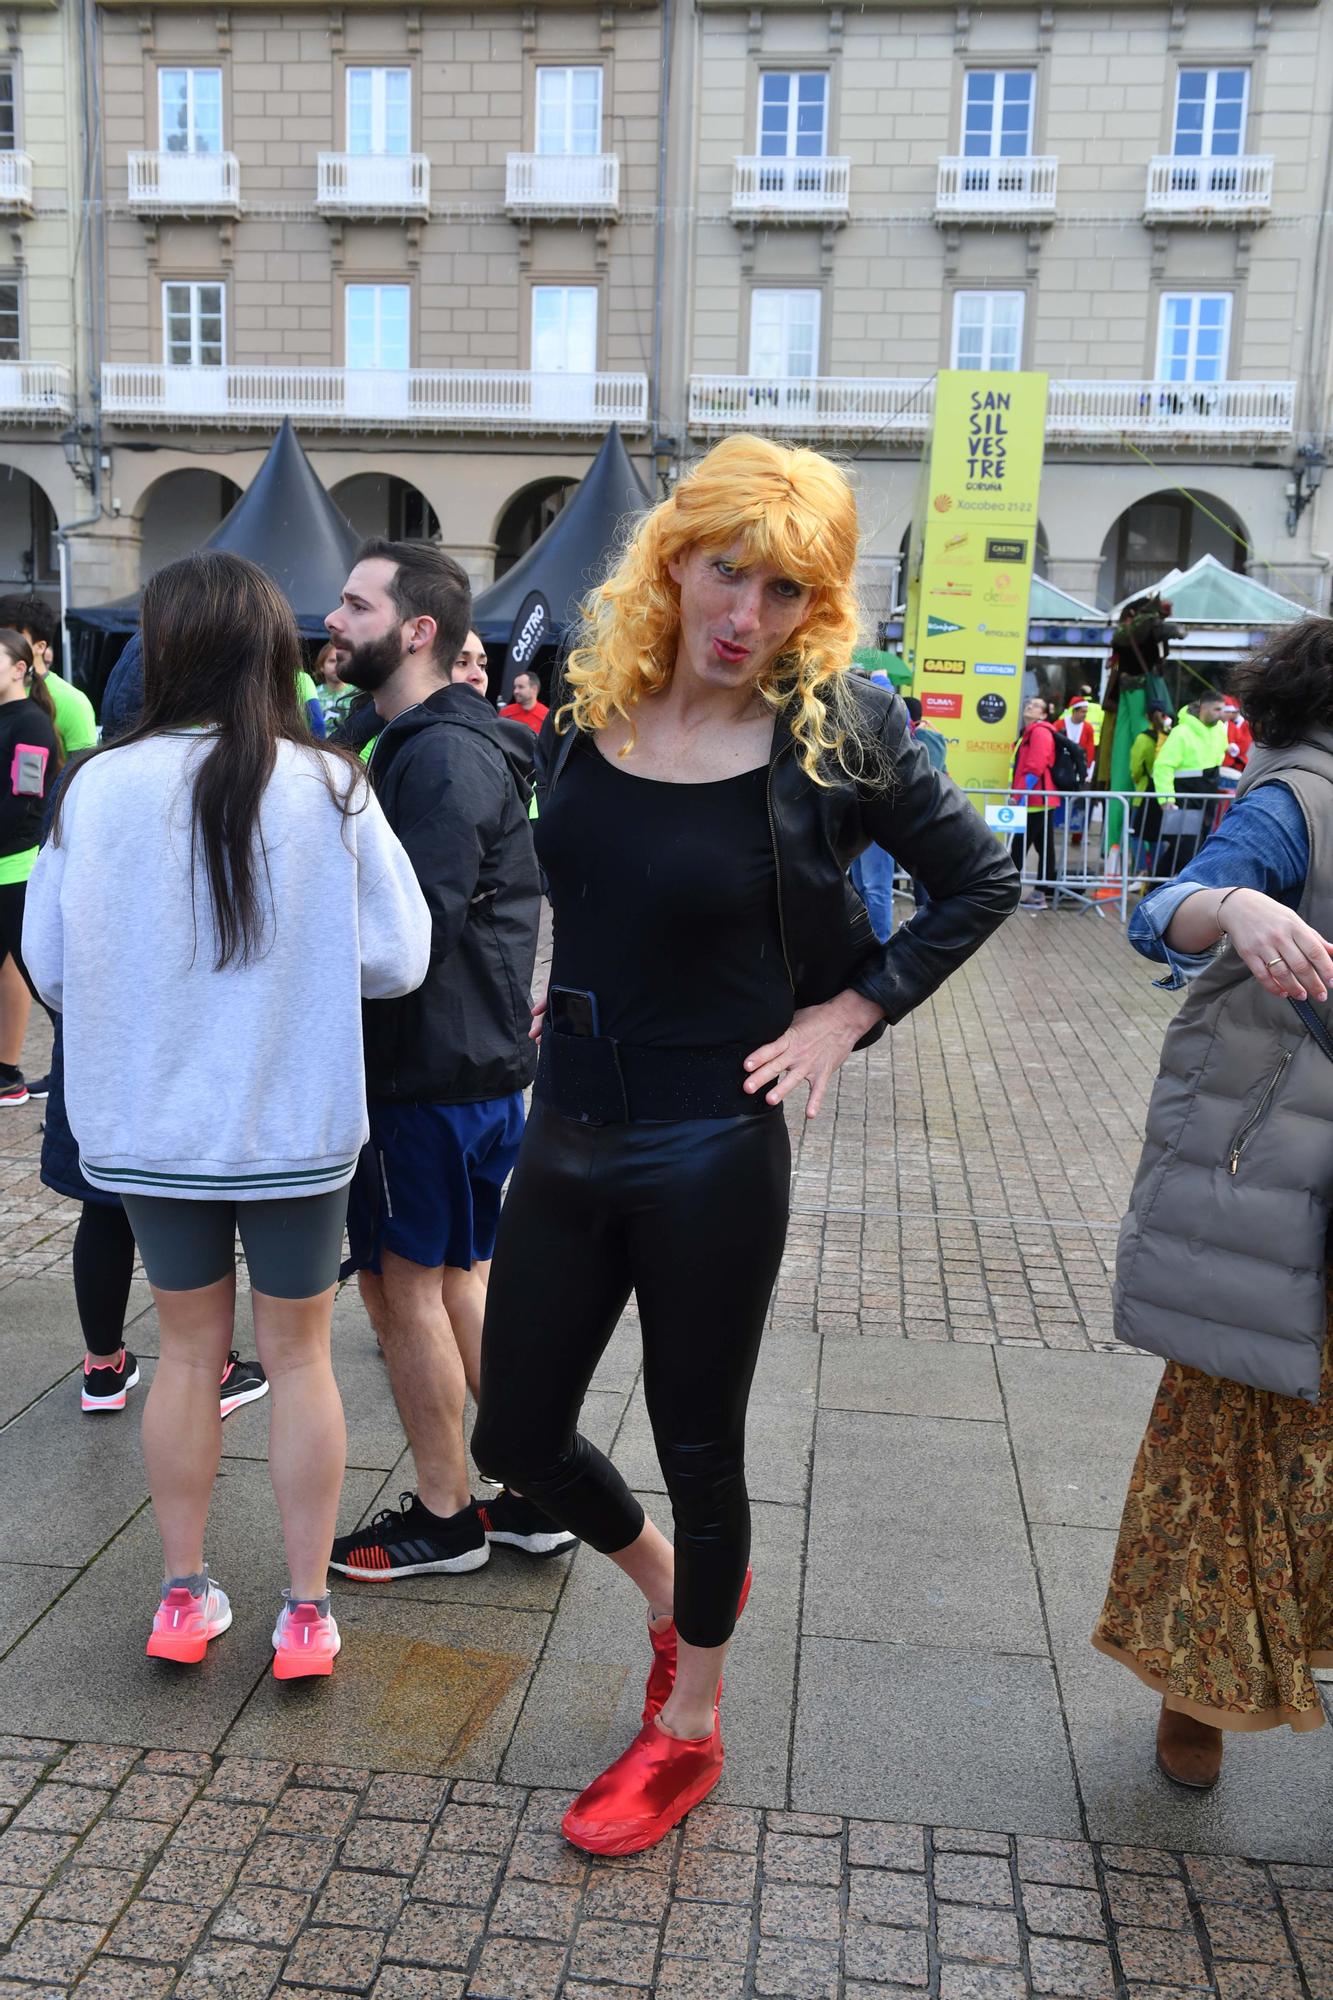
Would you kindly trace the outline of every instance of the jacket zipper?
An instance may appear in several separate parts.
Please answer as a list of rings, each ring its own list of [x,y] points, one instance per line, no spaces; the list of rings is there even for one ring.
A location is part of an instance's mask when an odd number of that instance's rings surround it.
[[[1267,1085],[1257,1106],[1233,1140],[1230,1153],[1229,1172],[1233,1177],[1237,1174],[1241,1153],[1266,1113],[1278,1085],[1292,1057],[1292,1052],[1288,1050],[1281,1058]]]
[[[795,984],[788,948],[783,906],[783,892],[779,846],[773,807],[773,775],[776,764],[775,757],[769,764],[766,785],[766,805],[775,869],[780,942],[786,970],[794,994]]]

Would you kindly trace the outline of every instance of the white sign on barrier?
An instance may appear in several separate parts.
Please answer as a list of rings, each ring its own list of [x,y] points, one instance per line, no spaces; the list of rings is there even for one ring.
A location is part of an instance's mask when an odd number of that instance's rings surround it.
[[[1025,832],[1027,825],[1027,807],[1021,804],[999,803],[988,803],[984,809],[986,825],[994,830],[1011,835]]]

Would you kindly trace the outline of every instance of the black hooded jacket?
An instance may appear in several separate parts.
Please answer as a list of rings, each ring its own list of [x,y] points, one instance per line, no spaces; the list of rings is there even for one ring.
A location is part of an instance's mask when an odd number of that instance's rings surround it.
[[[374,1099],[462,1104],[500,1097],[526,1087],[536,1070],[536,1047],[528,1038],[540,906],[539,881],[528,815],[531,780],[488,704],[470,686],[448,685],[383,727],[370,758],[369,775],[376,795],[413,865],[434,922],[430,966],[424,984],[406,997],[363,1004],[367,1094]]]

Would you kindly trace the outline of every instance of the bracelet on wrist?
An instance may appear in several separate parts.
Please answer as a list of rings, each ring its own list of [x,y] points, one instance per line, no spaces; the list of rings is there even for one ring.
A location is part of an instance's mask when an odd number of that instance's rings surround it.
[[[1221,921],[1221,912],[1225,904],[1230,897],[1239,891],[1244,885],[1234,885],[1225,892],[1219,900],[1214,913],[1219,932],[1225,937],[1229,937]]]

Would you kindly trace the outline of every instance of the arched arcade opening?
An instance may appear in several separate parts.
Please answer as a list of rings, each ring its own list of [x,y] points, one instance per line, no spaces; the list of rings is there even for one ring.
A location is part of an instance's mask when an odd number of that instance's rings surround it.
[[[370,471],[356,474],[330,487],[331,497],[361,537],[384,536],[397,540],[438,540],[441,526],[428,497],[410,482],[392,474]]]
[[[141,584],[164,565],[198,549],[213,534],[239,497],[242,489],[227,476],[207,467],[184,467],[165,474],[147,488],[140,507],[141,534],[139,575]]]
[[[1152,588],[1172,569],[1186,570],[1208,553],[1227,569],[1243,571],[1250,538],[1241,517],[1225,502],[1210,493],[1171,489],[1147,496],[1125,509],[1112,525],[1103,541],[1098,590],[1099,600],[1108,607]]]

